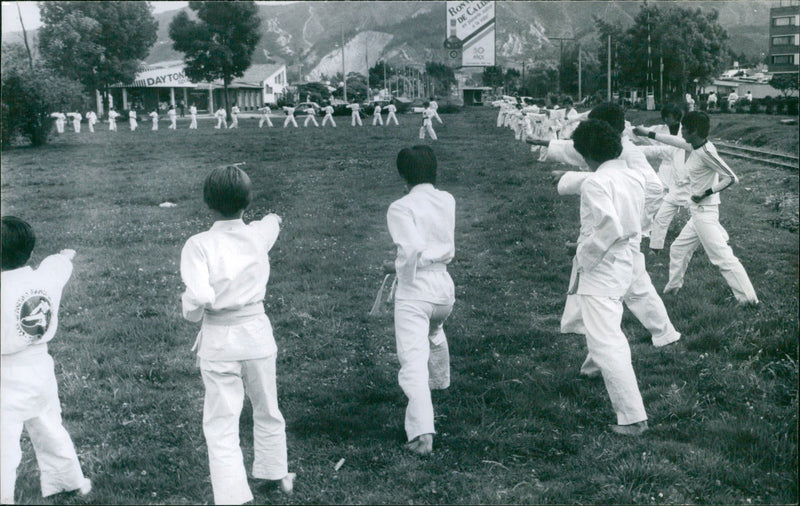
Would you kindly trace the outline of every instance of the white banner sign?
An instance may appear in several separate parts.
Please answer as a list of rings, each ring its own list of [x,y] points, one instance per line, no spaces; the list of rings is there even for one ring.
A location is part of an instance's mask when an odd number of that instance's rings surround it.
[[[183,66],[176,66],[162,69],[153,69],[138,73],[131,87],[172,87],[182,85],[192,85],[186,75]]]
[[[445,48],[449,50],[450,58],[457,58],[460,54],[463,66],[495,66],[495,1],[446,1],[447,23],[447,38],[445,42]]]

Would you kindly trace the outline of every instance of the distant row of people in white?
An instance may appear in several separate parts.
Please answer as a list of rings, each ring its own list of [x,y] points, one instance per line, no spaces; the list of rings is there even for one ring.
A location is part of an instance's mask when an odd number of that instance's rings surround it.
[[[240,110],[236,104],[231,107],[231,123],[229,127],[225,108],[221,107],[213,114],[217,121],[214,129],[229,129],[238,128],[238,122]],[[376,105],[373,112],[373,125],[384,125],[381,114],[384,110],[388,112],[385,125],[388,126],[393,122],[398,126],[400,125],[396,116],[397,107],[391,103],[384,108]],[[59,112],[55,112],[50,115],[54,118],[58,133],[63,133],[66,117],[72,118],[74,131],[80,133],[80,123],[84,117],[79,113],[71,112],[66,114]],[[359,103],[354,103],[347,106],[351,111],[351,126],[362,126]],[[268,105],[258,109],[261,114],[259,122],[259,129],[266,123],[269,127],[273,127],[270,117],[271,109]],[[334,127],[338,126],[333,118],[334,108],[329,105],[321,109],[324,114],[322,122],[323,127],[329,123]],[[294,114],[296,108],[291,106],[286,106],[282,108],[286,114],[284,128],[290,125],[298,127]],[[307,108],[303,127],[307,127],[310,121],[316,127],[320,126],[315,117],[315,112],[313,108]],[[121,114],[112,108],[109,112],[109,131],[117,131],[116,120]],[[177,130],[177,113],[175,108],[171,107],[167,113],[170,123],[169,130]],[[197,129],[197,109],[195,105],[191,105],[189,109],[191,121],[188,129]],[[151,131],[158,131],[159,114],[155,109],[147,115],[151,118]],[[442,123],[437,111],[438,106],[434,100],[424,106],[431,111],[431,118],[435,118]],[[130,131],[135,131],[138,126],[136,110],[129,110]],[[90,111],[86,116],[89,122],[89,130],[94,133],[94,125],[98,122],[96,113]],[[435,132],[431,137],[435,139]]]
[[[715,91],[711,91],[707,98],[707,106],[709,110],[713,110],[717,108],[718,101],[719,99]],[[739,101],[740,97],[736,91],[732,91],[728,94],[727,99],[729,108],[733,108],[735,104]],[[694,111],[696,102],[690,93],[686,93],[685,100],[688,111]],[[748,90],[744,97],[748,103],[752,103],[753,99],[752,91]]]

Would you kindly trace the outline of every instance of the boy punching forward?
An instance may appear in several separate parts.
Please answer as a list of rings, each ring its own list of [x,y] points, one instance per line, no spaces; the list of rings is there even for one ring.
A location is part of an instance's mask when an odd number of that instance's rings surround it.
[[[708,115],[702,112],[688,112],[681,121],[681,134],[683,138],[655,132],[639,127],[635,129],[635,133],[682,149],[688,153],[685,163],[685,170],[689,177],[690,207],[690,219],[672,244],[670,250],[669,280],[664,289],[665,293],[678,292],[683,285],[685,273],[695,250],[702,245],[711,263],[717,266],[740,305],[758,305],[759,301],[746,271],[728,244],[728,234],[719,222],[720,192],[738,182],[738,178],[729,167],[719,156],[713,144],[708,141],[710,122]]]
[[[639,172],[628,167],[625,161],[618,158],[622,150],[619,134],[607,123],[599,120],[590,120],[578,126],[573,135],[575,149],[582,155],[592,173],[582,184],[580,209],[581,225],[575,256],[577,267],[571,280],[569,293],[577,294],[577,300],[584,326],[589,358],[600,370],[614,410],[617,416],[617,424],[611,426],[612,431],[626,435],[638,435],[647,430],[647,417],[631,361],[630,347],[621,327],[623,310],[622,299],[634,279],[633,246],[640,240],[644,198],[645,179]]]
[[[283,491],[289,494],[293,487],[294,473],[288,473],[285,422],[278,406],[276,379],[276,362],[277,348],[263,304],[270,268],[268,254],[279,234],[281,218],[272,213],[257,221],[245,224],[241,218],[250,201],[250,178],[235,165],[213,170],[205,181],[203,192],[204,200],[217,220],[209,230],[193,236],[186,242],[181,255],[181,276],[186,287],[182,297],[183,314],[186,320],[203,322],[195,344],[199,366],[206,391],[203,412],[203,429],[207,443],[212,487],[215,504],[240,504],[253,500],[239,442],[239,422],[245,392],[253,405],[254,459],[252,474],[255,479],[278,480]]]
[[[73,443],[63,424],[53,359],[48,352],[48,342],[55,336],[58,325],[58,315],[62,292],[73,271],[72,259],[76,251],[67,249],[44,259],[36,270],[26,265],[35,246],[36,238],[30,225],[19,218],[8,216],[2,218],[2,336],[0,374],[0,432],[2,436],[0,499],[1,504],[13,504],[17,471],[22,455],[20,440],[23,429],[27,431],[35,452],[40,471],[41,492],[44,498],[63,491],[77,490],[84,496],[91,490],[91,481],[84,477]]]
[[[409,189],[407,195],[391,204],[387,214],[388,230],[397,249],[396,261],[384,263],[385,271],[397,273],[397,285],[394,312],[397,353],[400,364],[399,383],[408,399],[405,417],[405,429],[408,441],[406,448],[417,455],[428,455],[433,451],[434,413],[431,397],[431,389],[447,389],[450,383],[449,350],[443,326],[452,309],[455,299],[453,282],[447,271],[447,265],[454,257],[455,201],[451,194],[435,188],[437,162],[431,147],[420,145],[400,150],[397,157],[397,168]]]

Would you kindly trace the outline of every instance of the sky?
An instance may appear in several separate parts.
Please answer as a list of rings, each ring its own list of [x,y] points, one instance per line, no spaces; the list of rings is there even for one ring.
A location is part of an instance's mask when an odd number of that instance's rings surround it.
[[[26,29],[32,29],[39,28],[41,25],[37,3],[33,1],[22,1],[18,2],[6,1],[2,1],[2,32],[15,31],[21,31],[21,27],[17,5],[19,5],[22,16],[22,20]],[[188,5],[188,1],[155,1],[150,3],[154,8],[154,12],[158,13],[182,8]]]
[[[26,29],[32,29],[39,28],[41,24],[38,7],[36,1],[22,1],[18,2],[8,1],[2,1],[2,32],[18,31],[22,31],[17,5],[18,3],[22,16],[22,21]],[[154,13],[158,13],[182,8],[188,6],[188,1],[153,1],[149,3],[154,7]],[[291,3],[289,2],[255,2],[258,3]]]

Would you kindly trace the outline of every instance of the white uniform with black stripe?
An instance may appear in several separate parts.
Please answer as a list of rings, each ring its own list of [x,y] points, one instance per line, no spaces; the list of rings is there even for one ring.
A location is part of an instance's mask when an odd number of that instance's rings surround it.
[[[688,174],[691,195],[702,195],[710,188],[713,193],[696,203],[691,201],[689,208],[691,217],[671,246],[670,257],[669,279],[664,291],[682,288],[686,270],[694,252],[698,246],[702,245],[711,263],[717,266],[739,303],[757,303],[758,299],[745,269],[728,244],[729,235],[719,222],[720,191],[737,182],[738,178],[729,167],[719,156],[714,145],[708,140],[705,144],[691,151],[685,163],[685,169]]]

